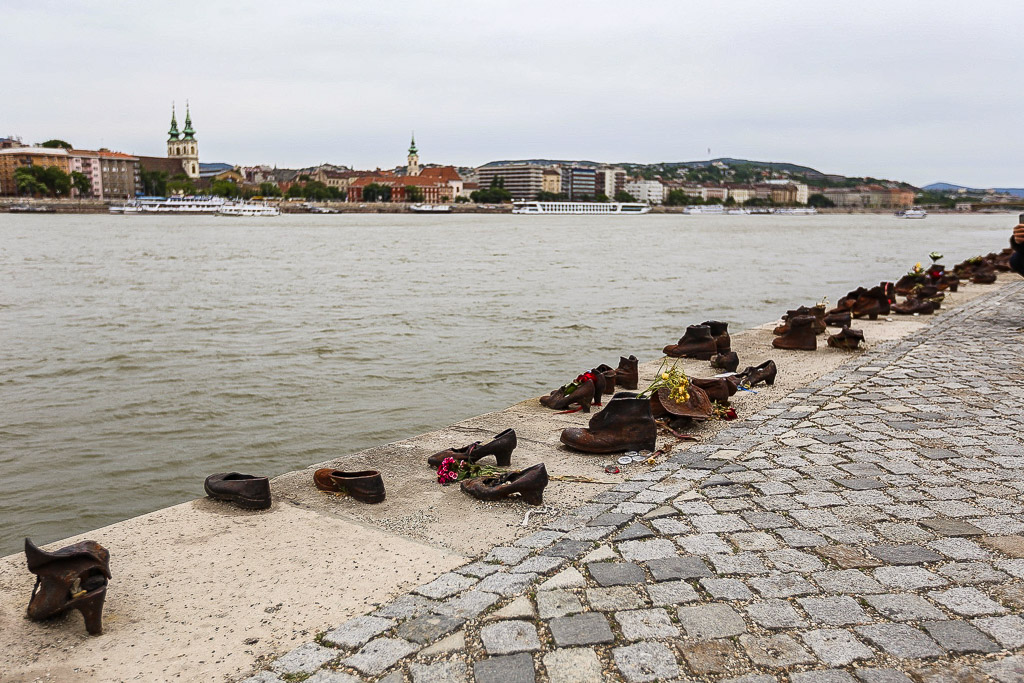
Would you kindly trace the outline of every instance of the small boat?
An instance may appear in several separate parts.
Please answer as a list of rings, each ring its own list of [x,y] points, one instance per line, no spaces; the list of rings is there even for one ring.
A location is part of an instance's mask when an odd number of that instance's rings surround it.
[[[56,209],[46,206],[40,206],[24,204],[17,204],[9,206],[8,211],[11,213],[54,213]]]
[[[217,215],[249,217],[268,217],[280,215],[280,209],[276,206],[271,205],[264,202],[249,202],[241,201],[239,202],[228,202],[223,204],[217,211]]]
[[[694,205],[686,206],[681,213],[688,215],[721,215],[725,213],[725,209],[724,205],[718,204],[714,204],[710,205]]]
[[[893,215],[898,218],[913,219],[923,219],[927,217],[927,212],[926,210],[913,208],[896,211]]]
[[[775,215],[796,215],[800,216],[807,215],[815,215],[818,213],[816,208],[812,207],[801,208],[800,206],[796,208],[776,208],[772,213]]]
[[[420,203],[416,204],[411,204],[409,207],[410,211],[417,213],[450,213],[452,209],[450,205],[444,204],[433,204]]]

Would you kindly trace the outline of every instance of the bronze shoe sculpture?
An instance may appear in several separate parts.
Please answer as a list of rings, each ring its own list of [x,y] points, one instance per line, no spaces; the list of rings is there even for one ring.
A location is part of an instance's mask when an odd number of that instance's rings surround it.
[[[77,608],[83,617],[87,631],[92,635],[100,635],[102,631],[102,612],[108,581],[111,577],[109,566],[109,552],[102,546],[94,541],[84,541],[53,551],[44,551],[25,538],[25,552],[28,568],[37,578],[27,610],[28,618],[39,622]]]
[[[714,412],[714,407],[706,392],[691,382],[688,391],[689,396],[687,400],[682,402],[672,399],[670,388],[664,387],[659,389],[650,397],[650,406],[653,417],[657,419],[668,418],[670,422],[683,418],[701,421],[710,419]]]
[[[816,334],[814,329],[815,317],[809,315],[792,317],[788,322],[790,329],[784,334],[773,339],[772,344],[774,348],[793,350],[813,350],[817,349]]]
[[[971,278],[971,282],[975,284],[991,284],[996,282],[997,276],[995,270],[980,270],[975,272]]]
[[[663,350],[664,354],[671,357],[682,357],[707,360],[718,352],[717,343],[711,333],[710,327],[706,325],[690,325],[677,344],[666,346]]]
[[[749,366],[741,372],[728,378],[727,379],[740,386],[751,388],[762,382],[770,386],[773,385],[777,375],[777,366],[773,360],[768,360],[756,366]]]
[[[914,297],[907,297],[903,303],[892,305],[893,312],[903,315],[910,315],[914,314],[927,315],[934,313],[935,305],[932,301],[921,300]]]
[[[839,299],[836,307],[826,312],[826,315],[831,314],[840,313],[852,310],[855,305],[858,298],[868,290],[862,286],[857,288]]]
[[[712,367],[730,372],[735,372],[738,367],[739,360],[737,352],[730,351],[724,354],[721,353],[717,354],[710,359],[710,363]]]
[[[727,405],[730,397],[736,393],[737,389],[736,384],[730,382],[725,378],[690,378],[690,383],[691,387],[697,387],[703,390],[710,400],[719,403],[723,405]]]
[[[603,393],[610,396],[614,394],[617,378],[617,370],[606,364],[600,364],[595,370],[603,376],[605,384]]]
[[[204,485],[205,492],[210,498],[233,503],[239,507],[247,509],[265,509],[271,507],[271,492],[268,478],[234,472],[213,474],[206,478]]]
[[[851,312],[853,318],[857,318],[866,316],[873,320],[877,320],[879,315],[889,315],[890,311],[889,300],[881,286],[876,286],[865,292],[858,298]]]
[[[846,326],[839,332],[828,337],[827,342],[829,347],[849,350],[853,350],[858,348],[859,343],[864,341],[864,336],[862,330],[854,330]]]
[[[447,458],[452,458],[457,462],[467,461],[472,464],[483,458],[494,455],[498,466],[508,467],[511,462],[511,455],[517,444],[517,437],[514,429],[509,428],[496,435],[492,440],[485,444],[476,442],[460,448],[450,448],[432,455],[428,459],[428,465],[436,468]]]
[[[717,352],[720,354],[731,352],[731,338],[728,331],[728,323],[720,321],[706,321],[701,324],[709,327],[710,332],[716,343]]]
[[[824,321],[827,326],[836,327],[841,327],[848,326],[852,321],[852,314],[848,311],[837,313],[830,313],[824,317]]]
[[[462,491],[475,498],[485,501],[496,501],[518,494],[523,501],[531,505],[541,505],[543,501],[543,491],[549,480],[544,463],[540,463],[524,470],[511,472],[495,477],[479,477],[463,480],[460,485]]]
[[[314,484],[319,490],[337,493],[346,493],[359,502],[372,504],[379,503],[385,500],[386,494],[381,475],[379,471],[373,470],[350,472],[329,468],[322,468],[315,471],[313,477]]]
[[[637,390],[639,380],[638,373],[638,360],[633,354],[628,357],[621,357],[616,372],[616,384],[626,390]],[[612,396],[614,392],[609,391]]]
[[[619,393],[608,402],[604,409],[592,417],[587,428],[567,428],[562,431],[560,438],[562,443],[572,449],[588,453],[603,454],[636,450],[654,450],[657,436],[657,428],[652,415],[650,400],[626,393]]]
[[[591,405],[600,401],[594,377],[588,373],[584,373],[571,383],[552,391],[549,395],[541,397],[539,400],[542,405],[555,410],[567,410],[573,405],[578,405],[577,409],[589,414]]]

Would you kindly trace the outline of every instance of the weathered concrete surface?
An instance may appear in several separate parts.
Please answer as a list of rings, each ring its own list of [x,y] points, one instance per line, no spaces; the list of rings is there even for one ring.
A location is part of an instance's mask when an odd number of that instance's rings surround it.
[[[468,579],[462,589],[423,610],[443,614],[467,594],[485,591],[529,565],[532,581],[520,583],[457,628],[459,651],[440,650],[423,641],[375,672],[396,681],[438,665],[454,671],[474,670],[476,681],[572,680],[565,667],[575,661],[591,680],[653,681],[666,679],[759,681],[1024,681],[1024,417],[1024,282],[1019,281],[937,319],[930,327],[871,350],[724,429],[712,439],[634,476],[536,533],[490,553],[491,575],[476,566],[455,571]],[[373,650],[394,635],[385,631],[336,651],[339,662],[320,669],[333,675],[357,674],[349,658],[355,649]],[[554,556],[569,560],[542,570],[536,560]],[[281,681],[274,673],[250,680]]]
[[[22,618],[32,584],[21,554],[0,559],[0,668],[6,680],[32,680],[50,675],[53,680],[219,680],[239,677],[259,667],[264,658],[281,654],[356,615],[372,612],[373,606],[485,554],[493,545],[512,542],[549,524],[577,524],[575,516],[556,522],[592,495],[600,495],[632,473],[650,470],[639,466],[617,477],[605,476],[600,466],[607,458],[574,454],[560,447],[557,438],[563,426],[586,424],[589,415],[556,415],[532,399],[506,409],[467,420],[442,430],[323,463],[351,470],[374,466],[383,472],[388,492],[387,502],[372,507],[314,490],[310,480],[313,468],[281,476],[272,482],[276,503],[269,512],[249,513],[202,499],[116,524],[49,547],[88,537],[110,548],[114,575],[105,610],[105,635],[94,639],[86,635],[77,614],[41,626]],[[519,503],[483,504],[466,497],[455,487],[439,488],[424,459],[438,449],[486,439],[509,426],[516,428],[521,442],[512,459],[516,467],[544,461],[552,475],[584,475],[604,484],[553,481],[546,492],[544,509],[534,511],[525,527],[522,523],[529,506]],[[816,353],[776,351],[770,348],[771,326],[733,336],[743,366],[774,357],[781,371],[775,387],[733,397],[741,416],[751,415],[858,355],[822,347]],[[513,594],[555,565],[535,561],[521,578],[491,579],[492,591],[473,591],[448,610],[463,620],[491,606],[499,593]],[[926,317],[862,323],[870,345],[910,334],[928,322]],[[973,286],[950,298],[956,304],[997,288]],[[395,614],[404,617],[424,608],[426,598],[408,599]],[[706,362],[684,361],[686,371],[699,377],[713,374]],[[727,425],[716,421],[694,429],[707,439]],[[643,363],[641,379],[651,379],[659,362]],[[622,349],[645,359],[656,352]],[[615,358],[594,358],[594,363],[616,363]],[[623,600],[611,593],[592,599]],[[572,652],[551,661],[573,661]],[[567,369],[566,380],[585,368]],[[586,531],[575,530],[578,537],[589,538]]]

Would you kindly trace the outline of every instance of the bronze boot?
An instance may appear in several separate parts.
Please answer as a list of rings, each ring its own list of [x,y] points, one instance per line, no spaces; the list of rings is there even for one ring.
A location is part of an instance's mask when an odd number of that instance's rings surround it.
[[[718,353],[709,360],[712,367],[730,372],[735,372],[738,366],[739,359],[736,352],[731,351],[724,354]]]
[[[666,356],[692,358],[702,360],[707,360],[718,352],[717,344],[708,325],[690,325],[677,344],[667,346],[662,350]]]
[[[628,357],[621,357],[616,372],[616,384],[624,389],[631,390],[637,390],[639,380],[638,373],[638,360],[633,354]]]
[[[827,340],[828,347],[850,350],[857,349],[860,342],[864,341],[864,336],[862,330],[851,330],[848,326],[843,328],[840,332],[829,336]]]
[[[601,364],[595,369],[602,374],[605,382],[604,393],[609,396],[614,395],[615,391],[617,376],[617,371],[606,364]]]
[[[605,408],[591,418],[587,428],[567,428],[562,431],[560,441],[571,449],[588,453],[602,454],[637,450],[653,451],[656,443],[657,430],[652,413],[649,399],[618,395],[608,402]]]
[[[108,581],[111,577],[109,566],[109,551],[94,541],[84,541],[53,551],[44,551],[25,538],[25,553],[29,571],[38,577],[27,609],[29,619],[38,621],[57,616],[75,608],[82,614],[87,631],[92,635],[100,635],[102,631],[102,612]]]
[[[816,335],[814,329],[815,317],[808,315],[791,318],[788,322],[790,328],[788,332],[775,338],[771,344],[776,348],[794,350],[813,350],[817,349]]]
[[[543,491],[549,480],[544,463],[540,463],[524,470],[511,472],[494,477],[480,477],[464,480],[460,484],[461,490],[471,496],[484,501],[496,501],[518,494],[523,501],[531,505],[541,505],[543,501]]]
[[[933,313],[935,309],[935,304],[930,301],[926,301],[910,296],[905,299],[903,303],[892,305],[893,312],[903,315],[911,315],[916,314],[925,315],[929,315]]]
[[[848,326],[852,321],[852,317],[849,311],[838,313],[831,313],[825,316],[824,321],[827,326],[838,327]]]
[[[709,327],[711,335],[715,339],[717,351],[719,354],[731,352],[731,338],[728,331],[728,323],[720,321],[706,321],[701,324]]]
[[[691,386],[696,386],[705,392],[710,400],[719,403],[723,405],[727,405],[730,397],[736,393],[737,389],[736,384],[730,382],[725,378],[690,378]]]

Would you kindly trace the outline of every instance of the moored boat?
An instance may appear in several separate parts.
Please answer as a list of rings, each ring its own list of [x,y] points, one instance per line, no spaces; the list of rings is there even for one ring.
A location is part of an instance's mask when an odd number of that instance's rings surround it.
[[[409,207],[410,211],[416,213],[451,213],[452,207],[446,204],[435,204],[420,203],[416,204],[411,204]]]
[[[514,203],[512,213],[535,215],[543,214],[562,215],[640,215],[650,212],[650,206],[640,203],[596,202],[523,201]]]
[[[224,203],[217,211],[217,215],[232,216],[255,217],[271,217],[280,215],[280,209],[276,206],[263,202],[252,202],[240,201]]]
[[[923,219],[927,217],[927,211],[916,208],[910,208],[894,212],[894,216],[898,218],[913,219]]]

